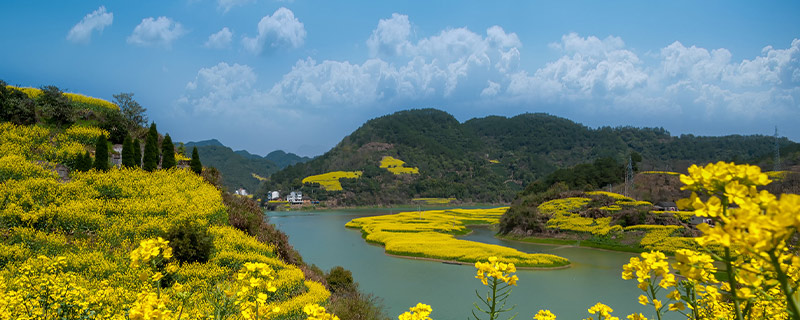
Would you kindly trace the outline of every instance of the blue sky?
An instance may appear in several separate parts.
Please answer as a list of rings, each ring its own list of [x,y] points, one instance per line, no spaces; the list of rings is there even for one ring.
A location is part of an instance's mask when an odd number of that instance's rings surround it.
[[[0,39],[0,79],[14,85],[29,86],[56,85],[63,89],[111,100],[114,93],[129,92],[148,109],[148,116],[179,142],[216,138],[231,147],[262,154],[278,149],[309,156],[322,154],[368,119],[405,109],[431,107],[447,111],[462,121],[490,115],[511,116],[526,112],[548,112],[592,127],[624,125],[662,127],[677,135],[772,134],[777,124],[781,135],[800,142],[800,2],[794,1],[357,1],[178,0],[173,1],[4,1],[0,24],[5,33]]]

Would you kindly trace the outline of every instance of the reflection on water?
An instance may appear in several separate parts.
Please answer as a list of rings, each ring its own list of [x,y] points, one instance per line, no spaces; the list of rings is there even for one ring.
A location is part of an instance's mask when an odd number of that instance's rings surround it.
[[[300,252],[306,262],[315,264],[324,270],[340,265],[352,271],[361,288],[382,298],[392,318],[419,302],[430,304],[434,308],[433,319],[465,319],[469,317],[476,290],[483,294],[486,290],[475,277],[473,266],[447,264],[436,262],[390,257],[385,255],[382,247],[368,244],[362,238],[359,230],[348,229],[343,226],[353,218],[378,214],[389,214],[387,210],[374,210],[309,212],[298,212],[271,214],[269,220],[289,236],[290,243]],[[650,317],[650,310],[638,304],[636,298],[642,293],[636,287],[635,280],[621,280],[621,268],[634,254],[575,247],[523,243],[496,239],[491,230],[484,227],[476,227],[473,232],[461,239],[508,246],[526,252],[550,253],[568,258],[573,263],[570,268],[559,270],[518,270],[519,284],[514,288],[509,303],[517,305],[518,319],[530,319],[540,309],[549,309],[561,319],[582,319],[588,317],[587,309],[598,302],[606,303],[615,310],[614,315],[623,318],[632,312],[641,312]]]

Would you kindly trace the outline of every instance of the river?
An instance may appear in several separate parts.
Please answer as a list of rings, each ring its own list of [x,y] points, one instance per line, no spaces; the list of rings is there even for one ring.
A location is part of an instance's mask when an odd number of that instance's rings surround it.
[[[430,304],[434,311],[431,316],[435,319],[466,319],[471,316],[472,303],[477,301],[475,289],[485,296],[486,289],[475,276],[474,266],[445,264],[437,262],[391,257],[384,254],[383,247],[366,243],[362,238],[359,230],[344,228],[345,223],[354,218],[389,213],[387,209],[312,212],[285,212],[269,213],[269,220],[289,236],[289,241],[301,254],[306,262],[327,270],[338,265],[350,270],[361,289],[381,297],[392,319],[419,302]],[[583,319],[589,316],[587,309],[598,302],[603,302],[616,310],[611,314],[623,319],[630,313],[641,312],[649,318],[654,316],[651,305],[647,308],[637,303],[637,298],[642,292],[636,288],[636,280],[621,280],[622,267],[634,254],[575,247],[532,244],[497,239],[487,227],[477,227],[463,239],[512,247],[521,251],[550,253],[568,258],[572,263],[570,268],[558,270],[518,270],[518,286],[514,288],[508,304],[517,305],[514,311],[519,313],[518,319],[530,319],[540,309],[549,309],[561,319]]]

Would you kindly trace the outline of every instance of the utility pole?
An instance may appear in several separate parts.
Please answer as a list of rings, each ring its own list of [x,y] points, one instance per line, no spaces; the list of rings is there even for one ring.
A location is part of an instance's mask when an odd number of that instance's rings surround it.
[[[774,138],[775,136],[774,157],[774,171],[780,171],[780,159],[779,144],[778,129],[776,125],[775,127],[775,131]]]

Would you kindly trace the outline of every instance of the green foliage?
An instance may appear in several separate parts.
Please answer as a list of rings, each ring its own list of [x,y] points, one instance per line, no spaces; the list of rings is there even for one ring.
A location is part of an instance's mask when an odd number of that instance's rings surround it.
[[[201,174],[202,172],[202,164],[200,160],[198,152],[197,147],[193,147],[190,163],[190,166],[193,172],[197,174]]]
[[[143,107],[133,99],[133,93],[121,93],[113,95],[115,104],[119,107],[122,118],[126,127],[128,132],[135,132],[140,128],[145,126],[148,121],[148,119],[145,113],[147,109]]]
[[[159,160],[158,139],[158,134],[157,129],[155,123],[151,123],[151,125],[147,135],[144,149],[143,160],[143,164],[142,168],[147,171],[153,171],[157,169]]]
[[[734,157],[749,158],[771,153],[774,139],[762,136],[698,137],[688,135],[674,137],[662,128],[604,127],[593,129],[565,119],[545,114],[524,114],[509,118],[497,116],[474,119],[461,123],[447,113],[432,109],[402,111],[368,121],[327,153],[308,162],[291,165],[271,175],[255,195],[262,197],[269,190],[301,190],[316,200],[334,200],[341,205],[358,205],[408,203],[414,197],[453,197],[463,202],[512,202],[516,193],[535,181],[536,192],[543,192],[556,181],[565,181],[570,188],[580,189],[605,186],[624,179],[624,169],[630,155],[637,169],[649,170],[686,167],[690,164],[722,160]],[[340,170],[365,172],[361,179],[343,181],[343,192],[330,192],[311,186],[303,186],[299,182],[307,176]],[[379,163],[382,156],[392,156],[420,169],[420,174],[412,176],[395,176],[369,172]],[[785,139],[778,142],[782,147],[793,143]]]
[[[335,294],[345,294],[355,292],[357,288],[352,276],[352,272],[340,266],[335,266],[326,274],[325,279],[329,286],[331,292]]]
[[[245,151],[234,151],[215,140],[210,141],[194,142],[187,143],[187,147],[196,147],[198,151],[198,156],[202,158],[202,164],[209,167],[215,167],[225,176],[224,187],[230,191],[243,188],[252,193],[257,190],[261,181],[254,177],[253,174],[263,177],[266,177],[279,169],[273,162],[259,156],[250,154]],[[190,158],[190,153],[185,155]]]
[[[83,155],[79,156],[77,160],[73,169],[77,171],[84,172],[90,170],[92,167],[92,159],[90,154],[87,150]]]
[[[9,121],[18,125],[30,125],[36,123],[35,102],[27,96],[24,92],[11,88],[6,87],[7,84],[4,81],[0,80],[0,121]]]
[[[50,85],[41,87],[42,93],[36,100],[37,104],[41,109],[46,117],[53,123],[60,127],[70,125],[75,121],[76,115],[76,110],[69,100],[58,87]]]
[[[528,186],[523,193],[538,193],[543,192],[550,188],[555,183],[562,182],[566,184],[569,189],[576,190],[592,190],[600,188],[610,184],[614,184],[624,181],[625,169],[626,167],[611,158],[603,158],[595,160],[592,164],[580,164],[574,167],[567,169],[558,169],[543,179],[537,181]]]
[[[122,166],[125,167],[130,168],[135,166],[133,141],[132,143],[130,136],[126,136],[124,140],[121,158]]]
[[[171,137],[167,133],[162,142],[162,169],[168,169],[172,168],[176,166],[175,153],[174,146]]]
[[[94,163],[92,167],[99,171],[106,171],[110,168],[109,159],[108,142],[105,135],[101,134],[98,138],[95,147],[95,159]]]
[[[118,110],[106,109],[102,109],[98,117],[99,127],[109,132],[109,141],[114,144],[123,143],[125,138],[128,136],[129,131],[121,112]]]
[[[142,163],[142,150],[140,141],[137,137],[133,142],[132,144],[133,148],[133,165],[136,167],[141,167]]]
[[[169,245],[173,250],[173,254],[176,259],[184,263],[191,263],[196,262],[203,263],[208,261],[213,248],[213,240],[208,231],[208,226],[190,221],[182,221],[174,224],[167,232],[165,239],[169,241]]]

